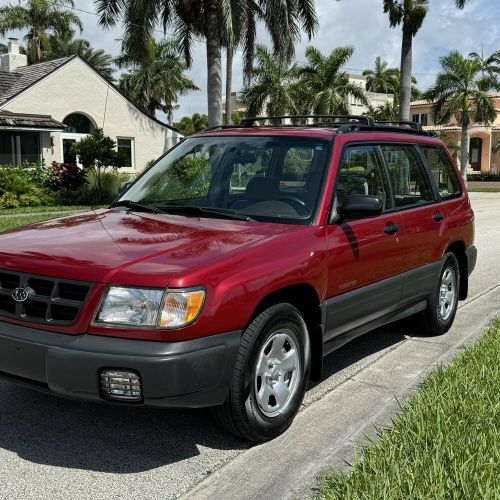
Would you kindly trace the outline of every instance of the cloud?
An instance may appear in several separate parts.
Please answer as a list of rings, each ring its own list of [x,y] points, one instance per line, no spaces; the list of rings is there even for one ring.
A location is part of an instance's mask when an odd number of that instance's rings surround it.
[[[413,71],[421,88],[426,88],[432,83],[439,68],[439,58],[455,49],[467,54],[473,51],[480,52],[482,42],[484,53],[488,55],[495,50],[500,50],[500,24],[494,20],[500,19],[500,3],[496,0],[471,0],[463,11],[456,9],[454,0],[430,0],[429,12],[420,31],[414,39],[413,54]],[[315,0],[320,26],[317,34],[310,43],[304,36],[296,48],[296,61],[304,61],[304,50],[311,43],[326,53],[341,45],[353,45],[356,51],[348,64],[349,71],[355,73],[372,66],[376,56],[380,56],[394,66],[399,66],[401,39],[401,28],[390,28],[388,18],[383,12],[382,0]],[[194,61],[189,75],[201,90],[180,98],[180,108],[176,112],[176,118],[197,112],[206,113],[206,47],[204,43],[196,43],[193,50]],[[106,31],[98,26],[96,16],[78,12],[84,25],[83,37],[88,38],[95,47],[104,49],[115,56],[120,50],[121,25]],[[242,85],[242,58],[240,52],[235,58],[233,73],[233,90],[239,90]],[[75,0],[75,8],[95,12],[92,0]],[[270,43],[262,28],[257,36],[260,43]]]

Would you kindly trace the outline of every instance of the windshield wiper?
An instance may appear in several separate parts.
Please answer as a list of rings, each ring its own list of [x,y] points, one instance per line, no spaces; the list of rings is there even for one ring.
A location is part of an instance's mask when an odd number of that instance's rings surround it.
[[[120,207],[125,207],[130,209],[135,210],[143,211],[153,213],[165,213],[164,211],[153,205],[149,204],[145,204],[128,200],[121,200],[111,204],[109,208]]]
[[[182,213],[198,215],[208,214],[220,216],[230,219],[239,220],[252,221],[256,220],[246,215],[240,214],[230,210],[215,208],[194,206],[184,205],[162,205],[161,209],[163,213]]]

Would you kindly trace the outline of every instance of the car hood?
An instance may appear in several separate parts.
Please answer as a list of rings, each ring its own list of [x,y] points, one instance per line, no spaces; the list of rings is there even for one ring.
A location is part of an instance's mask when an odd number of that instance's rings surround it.
[[[17,228],[0,234],[0,268],[63,278],[105,283],[142,284],[146,283],[152,286],[166,286],[172,277],[196,266],[202,266],[222,257],[227,253],[290,229],[290,225],[163,214],[154,214],[125,211],[121,209],[102,209]]]

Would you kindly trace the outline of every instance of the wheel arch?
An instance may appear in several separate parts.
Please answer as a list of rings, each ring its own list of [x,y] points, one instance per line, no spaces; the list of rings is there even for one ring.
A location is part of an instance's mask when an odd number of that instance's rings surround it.
[[[459,300],[465,300],[468,295],[468,261],[466,251],[466,246],[464,241],[459,240],[452,243],[447,247],[445,253],[453,253],[457,259],[459,266],[460,279],[459,288]]]
[[[247,325],[251,323],[255,317],[263,311],[272,306],[279,303],[289,303],[298,309],[302,315],[307,325],[311,346],[311,364],[310,379],[315,381],[320,379],[322,375],[323,363],[323,314],[319,297],[315,289],[312,285],[305,283],[299,283],[276,290],[268,294],[262,299],[254,310],[250,319]]]

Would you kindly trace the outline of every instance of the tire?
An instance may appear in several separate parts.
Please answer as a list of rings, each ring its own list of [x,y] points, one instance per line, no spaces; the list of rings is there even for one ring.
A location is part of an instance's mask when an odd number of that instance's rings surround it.
[[[262,442],[270,440],[283,433],[290,426],[302,403],[308,382],[310,367],[310,344],[306,323],[298,310],[290,304],[282,303],[273,306],[260,313],[251,323],[243,333],[228,397],[224,405],[212,409],[216,421],[223,429],[236,436],[252,442]]]
[[[460,276],[459,265],[456,256],[452,253],[447,253],[444,257],[438,279],[431,294],[428,298],[428,304],[426,310],[422,313],[421,320],[421,325],[425,333],[430,336],[436,336],[444,334],[451,328],[456,314],[458,303]]]

